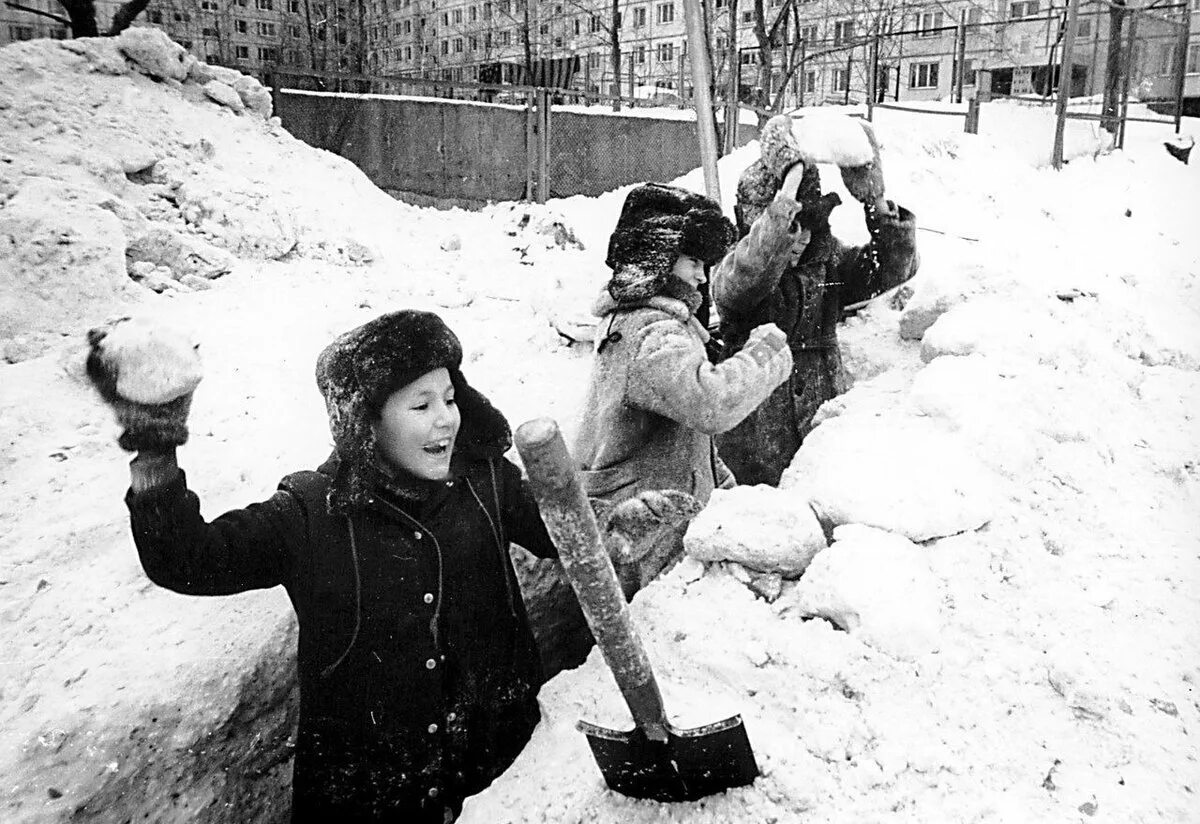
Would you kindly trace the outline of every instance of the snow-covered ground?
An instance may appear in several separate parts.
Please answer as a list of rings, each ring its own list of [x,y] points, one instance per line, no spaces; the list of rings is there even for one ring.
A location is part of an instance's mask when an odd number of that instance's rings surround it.
[[[1000,102],[983,107],[983,135],[962,135],[957,118],[876,112],[889,195],[918,214],[922,268],[903,312],[877,300],[840,331],[855,387],[828,405],[779,489],[719,494],[689,537],[692,557],[638,595],[632,610],[678,727],[742,713],[763,774],[756,784],[699,802],[668,806],[628,800],[605,789],[575,720],[623,726],[629,718],[598,653],[542,690],[544,721],[516,765],[464,810],[463,822],[1193,822],[1200,819],[1195,731],[1200,723],[1200,500],[1200,314],[1199,171],[1170,158],[1160,145],[1170,129],[1130,123],[1126,152],[1101,155],[1091,124],[1073,123],[1064,170],[1045,169],[1048,112]],[[268,496],[280,476],[323,459],[330,442],[312,372],[316,353],[337,331],[408,305],[440,311],[465,342],[468,377],[516,422],[551,414],[571,432],[591,353],[556,333],[552,322],[583,312],[607,274],[602,258],[624,192],[551,202],[586,248],[561,250],[532,235],[508,236],[509,205],[473,212],[420,210],[386,199],[346,162],[301,145],[272,123],[206,99],[196,80],[157,82],[100,47],[86,55],[42,41],[0,49],[0,264],[18,275],[0,286],[12,364],[0,366],[0,776],[0,819],[8,822],[76,820],[277,821],[286,774],[264,783],[255,746],[232,735],[269,715],[240,713],[266,685],[285,682],[292,628],[281,591],[205,600],[168,594],[145,581],[132,547],[122,500],[128,476],[113,422],[79,375],[83,332],[113,312],[150,313],[195,330],[207,363],[181,460],[209,515]],[[158,293],[128,280],[122,246],[158,227],[225,252],[228,274],[172,286]],[[844,195],[833,225],[844,240],[862,242],[866,232],[834,172],[823,180]],[[756,157],[754,143],[721,161],[722,202],[731,210],[738,172]],[[102,299],[83,296],[70,279],[85,268],[104,287]],[[234,744],[232,776],[197,765]],[[813,536],[812,511],[838,526],[830,546]],[[64,259],[85,240],[98,252]],[[700,189],[699,170],[681,181]]]

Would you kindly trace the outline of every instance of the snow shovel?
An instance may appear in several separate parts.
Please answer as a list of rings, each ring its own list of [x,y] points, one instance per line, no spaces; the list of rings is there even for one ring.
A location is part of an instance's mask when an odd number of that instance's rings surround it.
[[[752,782],[760,774],[740,715],[694,729],[677,729],[670,724],[647,655],[635,631],[614,568],[604,548],[596,521],[555,421],[543,418],[523,423],[514,436],[542,516],[592,632],[633,716],[636,726],[631,732],[615,731],[581,721],[576,726],[584,732],[608,787],[630,797],[670,802],[689,801]]]

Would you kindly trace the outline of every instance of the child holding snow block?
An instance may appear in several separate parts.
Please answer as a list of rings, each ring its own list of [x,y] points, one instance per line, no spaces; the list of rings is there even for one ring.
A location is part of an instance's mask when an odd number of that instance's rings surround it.
[[[736,211],[741,239],[720,263],[713,277],[713,301],[719,315],[725,358],[737,352],[762,323],[775,323],[785,332],[795,360],[792,375],[762,406],[718,440],[719,450],[740,484],[777,484],[811,426],[812,419],[821,403],[845,391],[845,379],[836,331],[844,307],[874,297],[914,276],[919,264],[915,238],[915,218],[911,212],[885,199],[881,165],[873,132],[867,124],[862,124],[861,151],[835,151],[820,159],[842,162],[842,178],[851,194],[863,204],[871,241],[863,247],[847,247],[831,235],[829,214],[841,201],[836,193],[822,195],[815,158],[797,141],[790,116],[773,117],[760,133],[761,157],[747,168],[738,182]]]
[[[436,314],[399,310],[338,336],[318,359],[316,376],[329,416],[335,452],[319,469],[287,475],[271,498],[206,522],[174,452],[187,438],[186,414],[200,375],[197,353],[165,332],[126,320],[89,332],[88,373],[124,428],[119,444],[136,453],[127,503],[141,564],[153,582],[183,594],[218,595],[283,585],[299,618],[298,672],[301,698],[293,781],[293,822],[445,822],[455,820],[464,798],[486,787],[521,752],[539,719],[540,660],[509,555],[510,540],[543,558],[557,555],[519,471],[502,456],[511,443],[506,419],[462,376],[460,341]],[[604,522],[611,531],[631,512],[644,525],[645,509],[636,501]]]
[[[733,228],[713,200],[680,188],[650,182],[629,192],[609,245],[606,263],[614,273],[592,310],[599,317],[592,374],[573,455],[583,471],[583,487],[599,508],[624,501],[647,490],[675,490],[706,503],[714,487],[732,484],[732,478],[715,452],[712,435],[730,429],[754,410],[791,372],[791,353],[778,329],[769,324],[748,331],[741,350],[716,367],[706,359],[707,329],[694,317],[708,268],[722,258],[732,238]],[[642,560],[618,568],[629,597],[682,551],[679,533],[664,536]]]

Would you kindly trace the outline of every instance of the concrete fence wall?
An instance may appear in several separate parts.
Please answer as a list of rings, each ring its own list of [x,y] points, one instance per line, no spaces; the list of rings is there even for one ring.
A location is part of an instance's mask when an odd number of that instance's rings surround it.
[[[516,200],[526,196],[527,180],[536,175],[538,135],[530,133],[537,118],[531,118],[523,106],[429,99],[319,94],[284,89],[276,95],[276,110],[285,128],[308,144],[337,153],[355,163],[379,188],[447,201]],[[556,197],[598,194],[633,182],[672,179],[700,165],[695,122],[651,117],[565,111],[552,109],[547,162],[550,194]],[[745,125],[740,128],[739,146],[757,137],[757,129]]]

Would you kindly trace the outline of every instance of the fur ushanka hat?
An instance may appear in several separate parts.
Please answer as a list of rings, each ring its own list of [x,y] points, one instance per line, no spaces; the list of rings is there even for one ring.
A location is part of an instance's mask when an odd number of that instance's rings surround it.
[[[317,361],[316,380],[327,407],[330,427],[339,463],[329,494],[330,511],[346,514],[367,504],[373,479],[378,476],[373,425],[391,394],[430,371],[444,367],[449,371],[462,421],[453,451],[456,458],[492,457],[503,454],[512,443],[508,423],[483,395],[469,386],[460,370],[463,354],[460,340],[436,314],[409,309],[386,314],[339,336],[323,350]]]
[[[711,199],[685,189],[657,183],[647,183],[632,190],[626,198],[616,227],[610,239],[606,263],[614,272],[606,288],[615,302],[622,303],[644,300],[663,293],[676,260],[683,255],[693,257],[710,266],[720,261],[734,238],[733,227],[723,215],[718,204]]]

